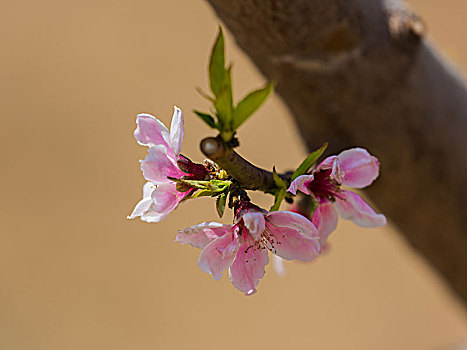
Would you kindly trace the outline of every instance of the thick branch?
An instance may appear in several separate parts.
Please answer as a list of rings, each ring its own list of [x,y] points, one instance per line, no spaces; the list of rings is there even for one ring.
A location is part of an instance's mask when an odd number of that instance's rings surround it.
[[[207,0],[234,35],[239,45],[249,54],[253,61],[264,74],[277,82],[277,90],[289,107],[309,148],[314,150],[325,141],[329,141],[331,153],[357,145],[366,147],[381,160],[382,172],[380,179],[369,190],[369,194],[384,213],[398,225],[409,240],[448,280],[461,297],[467,300],[467,187],[465,183],[467,172],[467,90],[457,73],[448,66],[422,38],[423,25],[419,18],[395,0],[237,0],[231,1]]]
[[[200,145],[201,150],[205,156],[217,163],[220,167],[224,169],[239,182],[242,188],[250,190],[260,190],[266,192],[272,190],[276,187],[274,181],[272,173],[263,169],[258,168],[236,153],[233,149],[229,147],[218,137],[216,138],[210,137],[203,140]]]

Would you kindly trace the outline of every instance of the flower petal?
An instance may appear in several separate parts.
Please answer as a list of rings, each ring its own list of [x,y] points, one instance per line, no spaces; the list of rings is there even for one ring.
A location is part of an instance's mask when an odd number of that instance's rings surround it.
[[[321,170],[332,169],[330,176],[330,178],[338,182],[338,183],[342,183],[342,180],[344,176],[344,172],[342,168],[341,162],[337,156],[330,156],[318,165],[317,170],[317,171]]]
[[[130,215],[127,216],[127,219],[133,219],[144,214],[144,212],[148,211],[152,203],[152,201],[151,197],[147,197],[149,198],[144,198],[139,202],[136,205],[133,211]]]
[[[175,209],[186,194],[177,191],[174,183],[161,183],[163,184],[158,184],[156,189],[152,192],[151,197],[151,204],[149,208],[141,215],[141,220],[148,222],[159,222],[169,215],[171,211]]]
[[[299,214],[293,212],[287,211],[277,211],[275,212],[270,212],[266,217],[266,221],[271,225],[275,227],[283,227],[292,229],[296,231],[300,234],[307,236],[310,238],[318,238],[319,236],[318,232],[314,224],[309,220],[305,217]]]
[[[146,157],[141,163],[141,168],[143,172],[143,176],[147,179],[157,184],[171,182],[167,177],[169,176],[179,178],[185,174],[179,169],[174,161],[169,156],[172,150],[162,145],[158,145],[149,148],[149,153]]]
[[[168,147],[169,145],[169,132],[164,124],[152,115],[143,113],[137,115],[137,127],[134,133],[136,140],[141,144],[145,146],[164,145]]]
[[[175,155],[178,156],[181,151],[182,143],[184,136],[184,120],[182,112],[178,107],[174,106],[174,111],[171,123],[170,134],[170,139],[171,147]]]
[[[176,208],[178,204],[186,194],[176,191],[175,183],[167,183],[155,185],[148,181],[143,188],[143,198],[136,206],[131,215],[128,216],[129,220],[141,215],[141,220],[148,222],[161,222],[172,210]]]
[[[200,224],[189,227],[182,230],[179,230],[175,240],[183,244],[189,244],[197,248],[204,249],[210,242],[219,237],[223,236],[230,231],[230,225],[225,225],[220,223],[214,222],[205,222]]]
[[[344,199],[337,199],[334,204],[339,214],[343,219],[352,220],[356,224],[362,227],[377,227],[385,225],[387,222],[386,217],[382,214],[377,213],[356,193],[349,191],[342,191],[341,194]]]
[[[152,203],[151,193],[155,190],[156,186],[150,182],[147,182],[143,187],[143,198],[135,207],[132,213],[128,216],[126,217],[129,219],[133,219],[144,214],[145,212],[149,210]]]
[[[310,195],[310,192],[308,188],[308,184],[314,179],[314,175],[300,175],[302,176],[298,176],[295,180],[294,179],[287,190],[289,192],[295,195],[296,195],[299,190],[304,193]]]
[[[172,211],[176,207],[183,196],[184,195],[176,190],[176,184],[172,182],[173,183],[167,183],[159,184],[152,194],[152,198],[154,203],[152,208],[157,211],[162,212]]]
[[[246,241],[239,246],[236,258],[229,270],[229,273],[232,284],[238,289],[248,295],[256,293],[255,287],[258,285],[259,281],[265,274],[265,266],[269,263],[268,251],[265,249],[259,249],[256,245],[251,247]]]
[[[317,166],[317,170],[333,169],[334,164],[338,157],[336,156],[330,156],[325,159]]]
[[[312,220],[313,223],[316,227],[319,233],[321,247],[323,247],[329,235],[336,229],[338,221],[338,216],[337,212],[332,203],[326,200],[319,204],[319,205],[315,211]]]
[[[260,239],[262,233],[263,233],[265,226],[265,221],[264,214],[260,212],[250,211],[245,214],[242,217],[245,226],[256,242]]]
[[[274,270],[278,276],[283,277],[285,277],[286,273],[286,271],[284,259],[274,254],[272,255],[273,261],[272,260]]]
[[[363,188],[371,184],[379,175],[379,162],[377,158],[369,154],[368,151],[362,148],[354,148],[341,152],[338,156],[341,162],[344,173],[345,174],[343,179],[342,184],[350,187],[359,188]]]
[[[288,227],[276,227],[267,222],[265,232],[269,233],[269,238],[266,242],[267,247],[275,254],[286,260],[298,259],[304,261],[311,261],[319,255],[320,250],[319,237],[314,237],[312,238],[303,234],[299,231]]]
[[[211,274],[215,280],[219,280],[222,276],[223,271],[231,266],[237,253],[238,247],[238,240],[235,232],[228,230],[230,231],[223,236],[215,239],[206,246],[199,257],[198,264],[202,271]]]

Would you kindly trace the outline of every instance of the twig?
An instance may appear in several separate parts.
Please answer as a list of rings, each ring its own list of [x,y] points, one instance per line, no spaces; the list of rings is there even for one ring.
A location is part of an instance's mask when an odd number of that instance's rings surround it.
[[[249,162],[238,154],[219,137],[209,137],[201,140],[200,148],[204,155],[216,163],[230,174],[244,189],[253,190],[260,190],[266,192],[270,192],[276,188],[274,181],[272,172],[259,168]]]

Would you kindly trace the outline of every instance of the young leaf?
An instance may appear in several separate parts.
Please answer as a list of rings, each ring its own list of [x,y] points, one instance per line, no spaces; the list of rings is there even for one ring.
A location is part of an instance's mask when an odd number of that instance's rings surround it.
[[[287,184],[278,174],[274,166],[273,168],[273,178],[276,185],[278,187],[282,189],[287,189]]]
[[[273,211],[278,211],[280,207],[280,205],[283,199],[285,198],[286,194],[287,193],[285,188],[281,188],[280,191],[277,192],[275,196],[275,199],[274,204],[270,209],[271,213]]]
[[[194,110],[192,111],[205,122],[208,126],[212,128],[217,129],[217,126],[214,119],[211,115],[201,112]]]
[[[309,217],[312,218],[315,212],[319,205],[319,202],[317,198],[312,194],[311,194],[309,198]]]
[[[216,193],[225,191],[228,187],[229,188],[232,182],[229,180],[216,180],[212,179],[214,180],[210,180],[207,188]]]
[[[233,112],[232,123],[233,121],[233,129],[234,131],[254,113],[265,101],[273,88],[273,83],[268,83],[264,88],[256,90],[250,93],[239,102],[235,108]]]
[[[223,84],[224,78],[225,67],[224,48],[224,41],[222,29],[223,28],[219,27],[219,32],[215,43],[212,49],[210,61],[209,66],[209,72],[210,86],[212,91],[217,98],[221,90]]]
[[[221,195],[217,197],[216,202],[216,209],[219,216],[220,217],[222,217],[225,210],[226,204],[227,195],[226,193],[222,193]]]
[[[177,184],[181,184],[186,185],[192,188],[199,189],[208,189],[209,181],[195,180],[180,179],[168,176],[167,178],[172,181],[176,182]]]
[[[306,174],[317,160],[324,152],[327,147],[328,143],[324,143],[322,147],[308,155],[307,157],[294,172],[291,178],[291,181],[295,180],[298,176]]]
[[[233,105],[232,98],[231,75],[231,67],[224,71],[224,77],[223,82],[215,103],[215,107],[218,113],[219,118],[223,122],[224,128],[230,128],[231,122]]]
[[[213,194],[213,192],[209,190],[205,189],[204,189],[197,192],[193,195],[190,197],[194,199],[195,198],[210,196],[214,195]]]

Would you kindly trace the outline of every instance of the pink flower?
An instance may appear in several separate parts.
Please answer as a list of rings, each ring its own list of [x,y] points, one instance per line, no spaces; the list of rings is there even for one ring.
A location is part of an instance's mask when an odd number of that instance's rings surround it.
[[[386,216],[377,213],[357,194],[351,191],[343,189],[341,185],[356,188],[363,188],[371,184],[379,176],[379,161],[364,149],[360,148],[353,148],[342,152],[337,156],[328,157],[310,174],[297,177],[291,184],[288,191],[295,195],[298,190],[308,195],[312,194],[319,200],[319,205],[314,214],[312,220],[320,233],[320,243],[323,245],[329,235],[337,227],[337,212],[344,219],[352,220],[356,224],[362,227],[377,227],[387,224]]]
[[[198,261],[201,270],[212,275],[214,279],[220,280],[224,270],[228,269],[231,281],[235,287],[247,295],[251,295],[257,292],[255,288],[265,273],[265,266],[269,263],[268,250],[280,257],[287,260],[296,259],[304,261],[312,261],[319,253],[320,249],[318,233],[315,227],[309,220],[298,214],[285,211],[280,211],[268,213],[248,202],[242,202],[242,208],[237,210],[236,218],[233,225],[225,225],[214,222],[207,222],[179,231],[176,240],[183,244],[190,244],[197,248],[203,249]]]
[[[335,230],[337,226],[338,218],[337,211],[333,207],[332,202],[327,200],[323,200],[321,204],[317,207],[313,214],[313,218],[310,218],[310,212],[306,210],[299,205],[295,204],[290,208],[290,211],[301,215],[310,220],[314,224],[317,229],[319,235],[319,239],[321,247],[321,254],[326,253],[329,249],[329,244],[327,240],[330,234]]]
[[[174,113],[172,119],[170,132],[163,123],[151,115],[147,114],[139,114],[137,117],[137,127],[134,134],[136,139],[139,144],[149,147],[149,153],[145,159],[141,162],[141,167],[143,175],[148,182],[144,185],[143,192],[143,199],[137,204],[132,213],[128,216],[129,220],[140,216],[142,220],[149,222],[158,222],[162,220],[173,210],[177,207],[179,203],[190,191],[182,192],[177,191],[176,183],[168,179],[167,177],[179,178],[188,174],[180,170],[177,161],[186,162],[186,158],[181,158],[180,154],[184,133],[184,124],[182,111],[178,108],[174,106]]]

